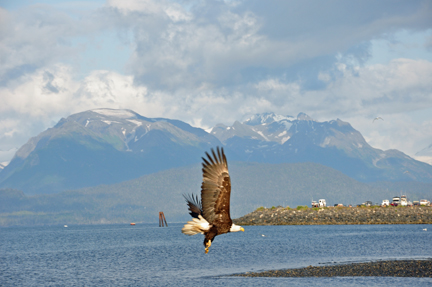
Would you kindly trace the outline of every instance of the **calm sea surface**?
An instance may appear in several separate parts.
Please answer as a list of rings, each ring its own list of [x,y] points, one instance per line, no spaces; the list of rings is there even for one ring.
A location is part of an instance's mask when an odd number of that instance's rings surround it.
[[[423,259],[432,258],[432,225],[293,226],[245,226],[246,231],[219,236],[213,242],[208,255],[204,254],[203,235],[186,236],[181,233],[181,223],[162,228],[154,224],[73,226],[27,227],[0,228],[0,286],[187,286],[261,286],[270,284],[274,286],[392,286],[432,286],[432,278],[362,277],[304,278],[248,278],[226,277],[225,275],[243,272],[334,264],[394,259]]]

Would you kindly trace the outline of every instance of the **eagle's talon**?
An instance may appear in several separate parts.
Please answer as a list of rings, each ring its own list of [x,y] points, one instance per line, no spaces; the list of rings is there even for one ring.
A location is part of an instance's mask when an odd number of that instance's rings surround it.
[[[206,246],[205,249],[205,253],[206,255],[209,251],[209,247],[211,246],[211,240],[208,240],[206,244],[204,245]]]

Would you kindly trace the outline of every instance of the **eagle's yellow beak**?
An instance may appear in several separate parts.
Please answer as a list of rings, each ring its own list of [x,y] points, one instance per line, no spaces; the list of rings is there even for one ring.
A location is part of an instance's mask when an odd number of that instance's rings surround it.
[[[243,232],[244,232],[244,228],[242,227],[239,229]]]

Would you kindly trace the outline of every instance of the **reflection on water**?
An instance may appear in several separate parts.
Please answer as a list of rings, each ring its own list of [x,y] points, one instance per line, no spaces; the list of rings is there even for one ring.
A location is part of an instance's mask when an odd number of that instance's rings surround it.
[[[432,233],[423,229],[432,230],[432,226],[422,225],[277,226],[246,226],[245,232],[217,236],[211,247],[208,255],[204,254],[203,237],[199,235],[189,237],[181,233],[182,224],[170,224],[169,227],[161,228],[154,224],[135,225],[118,225],[29,227],[0,228],[0,285],[22,286],[37,285],[127,285],[131,286],[205,284],[213,286],[245,286],[270,284],[278,286],[297,285],[382,286],[395,285],[402,286],[410,284],[423,285],[432,284],[432,279],[367,277],[327,278],[251,278],[223,277],[229,274],[252,271],[289,268],[297,268],[313,265],[333,264],[394,259],[419,259],[432,258],[432,251],[430,247],[432,240]]]

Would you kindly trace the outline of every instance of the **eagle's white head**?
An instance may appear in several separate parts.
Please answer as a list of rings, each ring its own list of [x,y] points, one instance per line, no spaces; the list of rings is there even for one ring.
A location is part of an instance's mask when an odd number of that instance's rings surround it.
[[[230,229],[230,232],[234,232],[243,231],[244,233],[244,228],[238,225],[234,224],[233,223]]]

